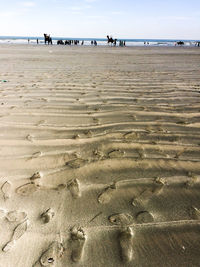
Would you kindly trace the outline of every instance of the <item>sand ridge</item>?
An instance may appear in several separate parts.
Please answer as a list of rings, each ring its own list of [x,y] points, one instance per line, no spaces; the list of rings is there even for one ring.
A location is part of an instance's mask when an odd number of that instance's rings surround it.
[[[22,45],[0,45],[0,68],[1,72],[0,87],[0,175],[1,179],[0,192],[1,202],[0,206],[1,242],[0,265],[9,267],[70,266],[190,266],[198,266],[200,242],[199,236],[200,212],[199,184],[200,180],[200,71],[200,52],[199,48],[157,47],[119,48],[101,47],[69,47]]]

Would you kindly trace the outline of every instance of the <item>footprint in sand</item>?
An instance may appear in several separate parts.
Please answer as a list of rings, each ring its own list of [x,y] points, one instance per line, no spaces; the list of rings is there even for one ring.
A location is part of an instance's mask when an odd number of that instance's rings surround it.
[[[89,130],[84,133],[87,137],[91,138],[93,135],[92,131],[90,130]]]
[[[112,185],[111,185],[108,187],[99,195],[98,200],[99,203],[104,204],[109,203],[112,197],[116,190],[116,185],[114,184]]]
[[[148,188],[143,191],[143,192],[133,199],[132,204],[134,206],[143,205],[149,202],[153,196],[160,194],[163,191],[164,185],[157,185],[159,186],[155,186],[152,188]]]
[[[182,150],[178,151],[177,151],[174,157],[174,159],[177,159],[177,161],[180,157],[185,151],[185,149]]]
[[[124,133],[124,138],[127,140],[131,140],[129,141],[137,139],[139,134],[136,132],[129,132],[125,134]]]
[[[76,159],[68,162],[65,164],[72,168],[79,168],[83,166],[87,163],[87,160],[81,159],[82,158],[78,158]]]
[[[162,189],[162,186],[167,185],[167,182],[165,178],[160,177],[156,177],[154,180],[154,181],[157,185],[161,186],[160,189]],[[159,187],[158,189],[154,188],[154,193],[157,192],[158,193],[159,189],[158,191]]]
[[[42,156],[42,152],[40,151],[33,153],[31,157],[31,159],[41,157]]]
[[[195,207],[191,207],[189,211],[189,213],[192,219],[199,220],[200,218],[200,209],[199,209]]]
[[[94,116],[93,121],[95,124],[99,124],[100,122],[101,121],[97,118],[95,117]]]
[[[83,230],[80,228],[73,227],[71,231],[72,250],[72,252],[71,257],[74,262],[78,262],[82,259],[84,250],[84,246],[86,241],[86,236]]]
[[[37,172],[33,174],[30,178],[30,180],[36,180],[42,178],[42,174],[39,172]]]
[[[138,153],[140,159],[142,159],[146,158],[146,155],[143,148],[139,148],[141,149],[137,149],[137,153]]]
[[[49,209],[45,211],[45,212],[40,215],[42,216],[40,216],[43,222],[44,224],[45,222],[45,224],[50,222],[53,218],[55,216],[55,212],[50,208]]]
[[[15,210],[13,211],[11,211],[7,213],[5,217],[6,217],[6,219],[10,222],[20,222],[26,219],[27,219],[27,215],[26,212],[23,212]]]
[[[41,256],[39,261],[42,266],[57,266],[55,265],[58,261],[63,255],[63,250],[64,252],[63,246],[62,244],[56,241],[54,241],[45,252]]]
[[[143,211],[139,212],[136,216],[136,219],[138,223],[149,223],[154,221],[154,218],[152,214],[147,211]]]
[[[67,187],[71,193],[72,197],[77,198],[81,196],[80,185],[78,180],[77,179],[73,179],[71,180],[67,183]]]
[[[93,151],[93,155],[95,158],[95,159],[99,160],[103,159],[104,155],[105,154],[101,151],[97,149]]]
[[[36,126],[39,126],[44,124],[48,121],[44,120],[40,120],[40,121],[36,123]]]
[[[31,142],[35,139],[34,138],[32,135],[28,134],[26,137],[27,140]]]
[[[133,230],[129,227],[128,227],[124,230],[122,230],[119,236],[119,241],[121,249],[121,256],[123,261],[126,262],[130,262],[133,258],[133,239],[134,235]]]
[[[13,247],[18,239],[27,231],[29,223],[28,219],[26,220],[20,224],[14,229],[12,237],[10,241],[4,246],[2,250],[5,252],[6,252],[13,248]]]
[[[124,157],[125,153],[125,152],[118,149],[117,149],[110,151],[108,154],[109,158],[120,158]]]
[[[125,225],[129,225],[129,224],[133,223],[133,218],[130,214],[126,213],[117,213],[119,214],[114,214],[110,216],[108,217],[110,218],[108,218],[111,223],[115,225],[121,225],[121,226]]]
[[[7,181],[2,185],[1,190],[3,194],[3,196],[5,200],[10,198],[11,196],[12,184],[8,181]]]
[[[72,138],[76,140],[79,139],[80,139],[80,135],[79,134],[75,134]]]
[[[188,176],[190,177],[186,183],[185,184],[186,188],[189,188],[193,186],[197,183],[198,179],[197,176],[191,173],[189,173]]]
[[[21,195],[23,196],[27,196],[34,193],[34,192],[38,191],[39,187],[39,185],[37,185],[34,183],[28,183],[26,184],[25,184],[21,186],[16,189],[16,193]]]

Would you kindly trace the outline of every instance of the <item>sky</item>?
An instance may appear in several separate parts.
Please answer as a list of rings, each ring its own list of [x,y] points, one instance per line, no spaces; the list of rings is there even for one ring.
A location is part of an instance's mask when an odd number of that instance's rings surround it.
[[[54,37],[106,38],[106,34],[111,35],[115,38],[138,39],[142,38],[157,39],[200,39],[200,0],[106,0],[29,0],[25,1],[15,0],[0,0],[0,36],[43,36],[43,33],[47,33]]]

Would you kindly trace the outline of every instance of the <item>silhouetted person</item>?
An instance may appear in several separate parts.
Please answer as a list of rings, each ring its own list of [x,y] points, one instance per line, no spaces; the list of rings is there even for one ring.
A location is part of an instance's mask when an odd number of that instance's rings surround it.
[[[94,45],[97,46],[97,42],[98,41],[94,40]]]
[[[38,45],[39,42],[38,37],[36,41]]]
[[[52,37],[51,39],[50,35],[44,34],[44,39],[45,45],[47,42],[49,46],[50,43],[52,46]]]
[[[182,45],[180,46],[184,45],[184,42],[182,41],[177,41],[176,44],[178,45]]]
[[[28,45],[30,41],[30,40],[28,37]]]
[[[107,37],[107,41],[108,45],[110,42],[112,46],[113,43],[115,43],[115,40],[118,41],[116,40],[118,39],[113,39],[111,36],[110,38],[108,34]]]
[[[91,42],[91,45],[93,45],[93,39]]]

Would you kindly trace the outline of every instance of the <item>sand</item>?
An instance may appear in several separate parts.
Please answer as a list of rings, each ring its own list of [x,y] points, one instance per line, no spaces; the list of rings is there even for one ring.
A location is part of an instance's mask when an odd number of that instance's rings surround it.
[[[158,47],[119,48],[103,47],[77,47],[18,45],[0,45],[0,158],[0,247],[0,267],[64,266],[104,267],[133,266],[145,267],[158,266],[199,266],[200,258],[200,196],[199,192],[200,172],[200,48]]]

